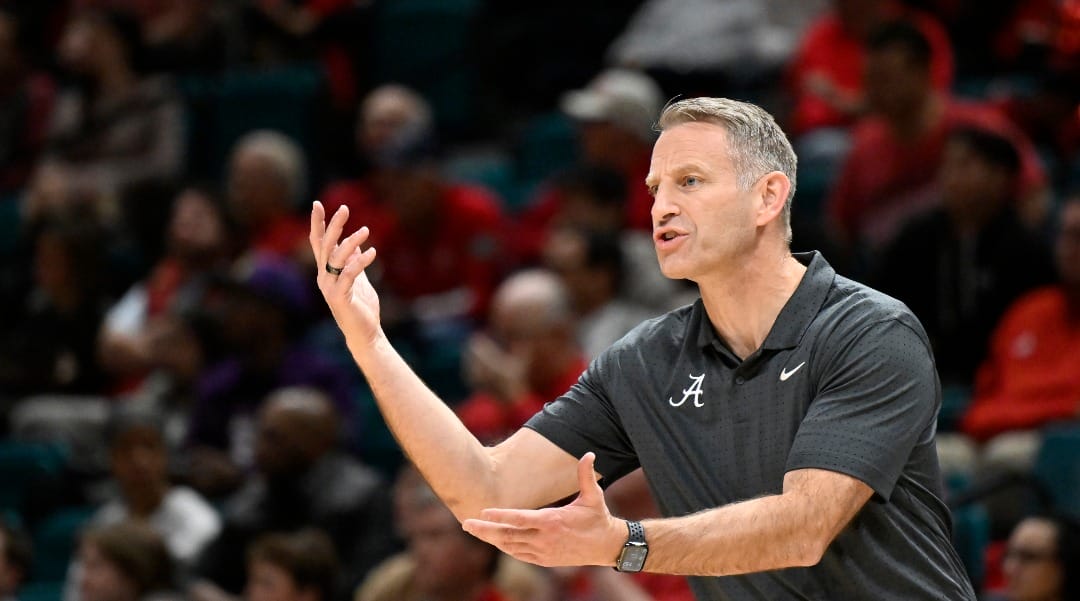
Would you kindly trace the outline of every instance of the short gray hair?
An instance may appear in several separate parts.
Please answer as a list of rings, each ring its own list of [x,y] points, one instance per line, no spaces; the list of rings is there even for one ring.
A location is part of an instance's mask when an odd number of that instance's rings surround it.
[[[681,124],[700,121],[721,126],[727,131],[729,152],[736,171],[736,183],[740,190],[749,190],[760,177],[772,171],[778,171],[786,175],[792,184],[781,215],[786,237],[790,244],[791,234],[791,206],[796,187],[797,158],[788,138],[770,114],[757,105],[725,98],[697,97],[669,103],[662,111],[657,124],[658,132]]]
[[[250,153],[270,161],[284,182],[288,191],[290,200],[296,207],[306,193],[307,179],[307,168],[303,150],[292,138],[278,131],[266,129],[260,129],[246,134],[235,143],[232,153],[233,159],[243,153]]]

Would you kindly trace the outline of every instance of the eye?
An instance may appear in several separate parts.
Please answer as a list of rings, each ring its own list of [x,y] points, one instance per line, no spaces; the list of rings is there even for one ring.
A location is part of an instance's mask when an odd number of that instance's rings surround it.
[[[683,186],[696,186],[700,184],[701,180],[696,176],[686,176],[683,180]]]
[[[655,197],[657,193],[658,189],[658,186],[654,185],[650,186],[648,186],[648,192],[650,196]]]

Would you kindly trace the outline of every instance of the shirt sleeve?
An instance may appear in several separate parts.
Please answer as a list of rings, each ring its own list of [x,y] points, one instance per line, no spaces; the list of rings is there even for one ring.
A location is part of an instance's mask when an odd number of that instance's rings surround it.
[[[870,486],[879,497],[888,500],[915,446],[932,435],[940,399],[940,389],[931,352],[926,338],[910,326],[895,319],[872,324],[856,334],[848,344],[826,344],[827,355],[818,390],[797,433],[788,457],[786,471],[808,468],[825,469],[854,477]]]
[[[590,450],[596,454],[595,468],[603,477],[600,483],[604,487],[639,467],[637,455],[624,428],[610,394],[612,379],[617,373],[618,352],[610,349],[594,360],[574,385],[563,395],[546,405],[525,424],[573,456],[580,457]]]

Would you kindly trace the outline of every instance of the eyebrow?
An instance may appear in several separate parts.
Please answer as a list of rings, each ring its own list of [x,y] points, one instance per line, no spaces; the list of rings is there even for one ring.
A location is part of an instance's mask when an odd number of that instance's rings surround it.
[[[680,176],[690,172],[695,172],[708,173],[717,170],[709,167],[705,164],[697,161],[688,161],[679,164],[670,171],[677,176]],[[659,177],[650,172],[644,180],[646,187],[651,188],[659,183]]]

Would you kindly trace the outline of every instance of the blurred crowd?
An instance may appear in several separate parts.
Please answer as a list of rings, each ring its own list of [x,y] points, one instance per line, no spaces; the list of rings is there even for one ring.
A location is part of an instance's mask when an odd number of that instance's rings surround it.
[[[640,322],[696,299],[693,283],[664,279],[654,257],[646,176],[658,112],[668,99],[711,94],[756,102],[777,116],[799,154],[793,250],[821,250],[840,273],[873,285],[909,304],[930,334],[943,388],[939,451],[955,517],[955,539],[978,591],[1008,601],[1080,598],[1080,429],[1080,2],[1073,0],[638,0],[517,3],[476,0],[6,0],[0,11],[0,599],[110,601],[184,598],[199,601],[510,601],[691,599],[682,579],[593,568],[545,570],[514,561],[468,535],[401,456],[314,285],[316,269],[307,239],[311,200],[350,208],[349,231],[367,224],[379,256],[369,274],[380,294],[384,328],[413,367],[483,442],[498,442],[573,383],[590,360]],[[640,471],[610,487],[607,499],[620,517],[657,515]]]

